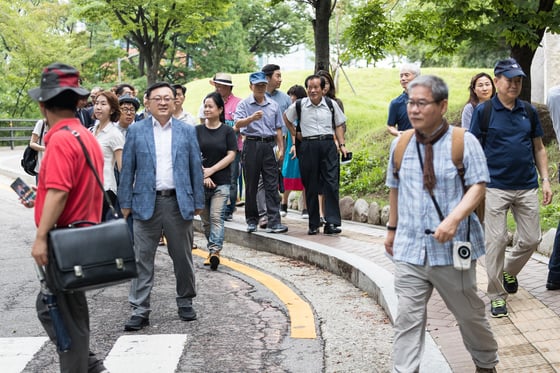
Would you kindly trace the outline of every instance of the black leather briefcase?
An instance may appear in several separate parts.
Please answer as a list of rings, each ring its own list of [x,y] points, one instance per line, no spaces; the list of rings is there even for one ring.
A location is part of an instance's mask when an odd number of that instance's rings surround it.
[[[125,219],[117,219],[98,224],[87,226],[56,229],[49,232],[48,243],[49,262],[46,268],[48,286],[58,291],[65,291],[86,290],[104,287],[120,283],[137,277],[137,269],[131,236]],[[78,222],[73,225],[83,224],[83,222]]]

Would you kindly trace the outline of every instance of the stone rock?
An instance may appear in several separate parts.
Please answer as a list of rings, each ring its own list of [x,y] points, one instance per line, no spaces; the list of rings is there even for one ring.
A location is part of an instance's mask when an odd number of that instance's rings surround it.
[[[387,223],[389,219],[389,215],[390,207],[391,206],[387,205],[383,207],[381,211],[381,216],[380,220],[381,225],[385,226]]]
[[[538,252],[546,256],[550,257],[550,256],[552,252],[555,238],[556,234],[556,230],[557,229],[553,228],[543,234],[541,243],[540,244],[538,248]]]
[[[353,211],[354,201],[351,197],[347,196],[342,198],[339,202],[341,217],[344,220],[351,220],[352,218]]]
[[[294,191],[291,191],[288,197],[288,208],[297,210],[299,205],[298,203],[299,199],[298,197],[298,193]]]
[[[380,224],[380,210],[379,206],[377,202],[372,202],[369,207],[368,212],[368,219],[367,221],[369,224],[378,225]]]
[[[352,220],[357,222],[366,223],[368,220],[368,214],[369,204],[363,199],[358,199],[354,204],[352,215]]]

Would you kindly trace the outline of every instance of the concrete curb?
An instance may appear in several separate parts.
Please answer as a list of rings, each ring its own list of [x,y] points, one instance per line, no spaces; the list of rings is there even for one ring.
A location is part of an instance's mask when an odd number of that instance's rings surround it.
[[[225,229],[225,240],[234,243],[257,250],[287,257],[315,265],[332,273],[339,275],[370,295],[385,311],[393,324],[397,314],[397,298],[393,285],[394,279],[393,274],[373,262],[366,260],[355,254],[345,252],[335,248],[295,237],[281,234],[272,234],[259,232],[251,233],[246,232],[246,225],[233,222],[226,222]],[[421,365],[421,371],[453,372],[447,361],[430,334],[426,333],[425,349]],[[201,232],[200,224],[195,224],[195,229]]]

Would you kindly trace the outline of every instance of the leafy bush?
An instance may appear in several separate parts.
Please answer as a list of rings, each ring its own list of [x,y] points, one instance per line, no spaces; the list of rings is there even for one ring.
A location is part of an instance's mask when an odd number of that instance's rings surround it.
[[[352,162],[346,165],[341,166],[340,177],[340,193],[342,196],[349,195],[362,198],[366,196],[383,198],[386,191],[384,187],[388,154],[381,154],[375,155],[369,154],[365,151],[354,152]]]

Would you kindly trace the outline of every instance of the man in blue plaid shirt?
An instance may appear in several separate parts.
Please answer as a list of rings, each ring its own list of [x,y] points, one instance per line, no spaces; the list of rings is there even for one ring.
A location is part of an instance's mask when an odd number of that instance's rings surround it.
[[[394,358],[394,372],[415,372],[419,370],[426,328],[426,306],[435,287],[457,320],[464,342],[477,368],[476,372],[495,372],[494,366],[498,363],[497,344],[486,317],[484,303],[477,294],[476,273],[476,259],[484,254],[484,240],[481,224],[473,211],[483,197],[489,177],[484,154],[478,140],[469,133],[465,133],[463,159],[465,171],[464,182],[469,189],[464,193],[463,183],[451,156],[452,132],[460,129],[450,127],[443,117],[447,110],[448,102],[448,88],[444,81],[437,77],[428,75],[415,78],[408,86],[409,98],[406,109],[415,132],[405,149],[400,169],[395,175],[393,160],[395,147],[402,135],[393,141],[387,174],[386,184],[390,189],[390,213],[385,244],[386,251],[395,260],[395,290],[398,297],[398,313],[395,323]],[[471,267],[463,270],[456,269],[453,264],[453,247],[455,242],[471,242]]]

